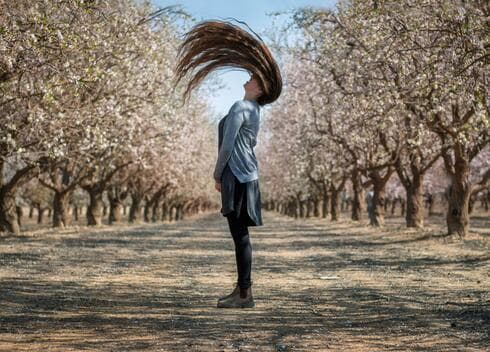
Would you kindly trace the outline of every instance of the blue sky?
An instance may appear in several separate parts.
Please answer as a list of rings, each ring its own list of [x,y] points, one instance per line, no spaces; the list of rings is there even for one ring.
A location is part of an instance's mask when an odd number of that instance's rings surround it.
[[[228,17],[232,17],[238,20],[244,21],[267,42],[267,39],[264,34],[266,30],[271,28],[273,20],[266,13],[280,11],[285,11],[300,7],[309,6],[334,8],[336,1],[334,0],[233,0],[152,0],[156,6],[161,7],[172,5],[180,5],[188,12],[195,17],[198,21],[210,19],[224,19]],[[217,115],[216,117],[221,117],[227,113],[233,102],[243,98],[244,93],[243,84],[248,80],[249,75],[245,72],[225,70],[214,75],[220,78],[223,87],[216,90],[215,94],[209,97],[211,103]],[[279,16],[275,21],[279,26],[286,18],[286,16]]]

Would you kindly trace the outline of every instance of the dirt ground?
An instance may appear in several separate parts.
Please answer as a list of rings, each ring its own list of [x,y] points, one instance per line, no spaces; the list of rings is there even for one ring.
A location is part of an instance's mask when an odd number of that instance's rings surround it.
[[[388,225],[382,229],[370,229],[363,220],[359,225],[346,220],[335,223],[321,219],[294,219],[263,211],[264,226],[250,228],[253,251],[253,293],[256,306],[251,309],[216,309],[217,298],[230,292],[237,277],[233,245],[225,219],[218,213],[201,214],[176,223],[93,228],[75,227],[60,231],[42,229],[25,233],[19,237],[0,238],[0,351],[325,351],[489,351],[490,344],[490,216],[473,217],[471,235],[464,239],[445,235],[439,222],[429,223],[425,230],[406,230],[401,217],[388,219]]]

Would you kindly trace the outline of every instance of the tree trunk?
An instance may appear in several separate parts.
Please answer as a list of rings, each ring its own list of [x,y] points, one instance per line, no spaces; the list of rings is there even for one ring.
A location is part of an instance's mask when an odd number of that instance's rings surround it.
[[[154,222],[158,222],[162,215],[162,204],[161,199],[159,199],[155,201],[152,207],[152,212],[151,221]]]
[[[57,192],[55,191],[53,203],[53,222],[52,226],[59,228],[64,228],[69,225],[69,204],[70,200],[71,192]]]
[[[472,214],[473,210],[477,200],[477,194],[473,194],[472,196],[470,192],[470,196],[468,208],[468,213],[471,214]]]
[[[322,218],[327,218],[328,214],[329,200],[329,195],[326,187],[324,184],[322,192]]]
[[[4,181],[4,173],[5,163],[2,157],[0,159],[0,233],[11,233],[16,235],[20,234],[20,229],[15,199],[17,188],[34,176],[34,166],[27,166],[15,172],[15,173],[7,184]]]
[[[102,225],[103,209],[103,202],[102,197],[103,193],[95,190],[90,190],[89,193],[90,201],[87,210],[87,224],[91,226]]]
[[[355,221],[361,220],[362,202],[361,203],[362,195],[362,189],[361,180],[359,176],[359,172],[356,170],[354,170],[351,175],[351,179],[353,190],[353,194],[351,214],[351,219]]]
[[[117,223],[121,221],[123,212],[125,209],[123,202],[126,198],[129,192],[125,191],[122,191],[121,186],[117,185],[113,185],[108,188],[107,192],[107,196],[109,201],[109,224]]]
[[[306,218],[310,218],[311,217],[312,209],[312,203],[311,199],[307,199],[306,204],[306,212],[305,216]]]
[[[399,202],[399,198],[397,197],[395,197],[392,202],[391,207],[391,215],[394,215],[395,214],[396,206],[397,202]]]
[[[17,220],[19,228],[19,230],[22,226],[23,209],[21,206],[16,206]]]
[[[448,209],[446,218],[448,230],[448,234],[457,234],[462,237],[468,233],[469,227],[469,203],[471,191],[471,184],[469,178],[469,170],[461,170],[461,172],[456,173],[452,179],[452,182],[448,189]]]
[[[320,215],[319,204],[320,202],[318,197],[315,197],[314,200],[314,208],[313,213],[315,218],[316,217],[318,218]]]
[[[160,217],[161,201],[165,191],[165,188],[162,187],[155,192],[151,198],[147,199],[145,206],[144,216],[145,222],[150,222],[148,221],[154,222],[158,221]]]
[[[180,203],[176,208],[175,220],[178,221],[178,220],[182,220],[184,218],[183,211],[183,207]]]
[[[44,207],[43,209],[40,205],[38,206],[37,207],[37,224],[42,224],[43,220],[43,216],[45,211]]]
[[[171,213],[171,217],[172,215],[171,221],[177,221],[178,216],[177,212],[178,214],[178,206],[176,203],[172,208]]]
[[[408,227],[423,228],[423,214],[424,210],[423,203],[422,187],[423,183],[423,175],[414,172],[411,182],[407,185],[406,190],[406,226]]]
[[[376,226],[380,226],[384,225],[385,221],[384,217],[385,213],[384,212],[385,192],[384,185],[383,186],[374,184],[374,194],[373,201],[374,207],[373,212],[374,214],[373,221],[372,225]]]
[[[78,222],[79,218],[79,208],[78,206],[74,206],[73,209],[73,217],[76,222]]]
[[[340,192],[336,190],[332,187],[331,192],[330,206],[331,220],[333,221],[337,221],[338,219],[338,215],[340,211],[340,206],[339,202],[340,196]]]
[[[373,184],[373,217],[371,218],[370,225],[376,226],[380,226],[384,225],[385,221],[384,217],[385,189],[385,183],[378,181],[374,181]]]
[[[304,207],[304,201],[300,201],[298,198],[299,213],[299,217],[302,218],[304,218],[305,214]]]
[[[143,196],[139,194],[133,193],[131,193],[131,198],[132,200],[129,212],[129,217],[128,221],[131,223],[139,222],[141,219],[141,205],[143,198]]]
[[[337,221],[340,213],[340,196],[344,189],[345,183],[347,179],[344,175],[342,179],[338,185],[336,186],[334,182],[331,182],[330,188],[331,196],[331,208],[330,206],[331,212],[331,220],[333,221]]]
[[[380,175],[379,171],[375,170],[370,172],[369,175],[372,181],[373,187],[373,202],[372,215],[370,218],[370,225],[375,226],[383,226],[385,222],[384,216],[385,214],[385,189],[386,185],[394,171],[394,168],[388,167],[384,176]]]
[[[15,235],[20,235],[20,227],[18,223],[17,212],[15,200],[15,194],[16,188],[11,188],[4,187],[0,189],[0,233],[11,233]]]
[[[431,194],[429,194],[428,205],[428,216],[432,216],[434,213],[434,203],[435,199],[433,195]]]
[[[110,202],[109,219],[109,224],[119,223],[121,221],[122,215],[123,205],[120,201],[116,199],[116,200]]]
[[[168,218],[168,204],[165,202],[164,201],[161,207],[161,213],[162,211],[161,218],[162,221],[166,221]]]
[[[147,199],[144,206],[144,210],[143,214],[145,216],[143,217],[145,222],[149,222],[150,220],[150,213],[151,205],[148,199]]]
[[[173,222],[175,218],[175,216],[176,208],[174,204],[172,203],[169,207],[169,214],[168,212],[169,217],[169,219],[168,217],[169,222]]]

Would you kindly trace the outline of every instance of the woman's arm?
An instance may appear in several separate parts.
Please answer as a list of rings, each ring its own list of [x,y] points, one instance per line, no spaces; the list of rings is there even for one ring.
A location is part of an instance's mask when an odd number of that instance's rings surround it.
[[[247,112],[247,110],[240,106],[240,102],[237,102],[231,107],[229,115],[226,119],[223,128],[223,138],[220,150],[219,151],[217,160],[213,176],[216,182],[221,182],[221,176],[234,148],[235,140],[239,130],[245,119],[245,115]]]

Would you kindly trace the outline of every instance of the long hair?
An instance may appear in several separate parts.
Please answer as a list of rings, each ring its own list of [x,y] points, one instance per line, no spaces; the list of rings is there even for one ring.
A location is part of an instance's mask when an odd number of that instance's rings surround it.
[[[184,101],[188,98],[191,91],[198,86],[209,73],[221,67],[232,67],[244,69],[255,76],[261,86],[263,93],[257,100],[258,105],[265,105],[273,102],[280,96],[282,89],[282,77],[278,66],[271,53],[261,38],[252,31],[254,35],[236,25],[226,21],[211,20],[199,23],[186,33],[183,41],[178,48],[175,72],[175,86],[190,72],[191,76],[184,93]]]

